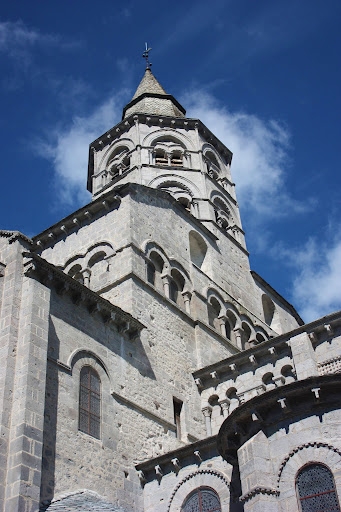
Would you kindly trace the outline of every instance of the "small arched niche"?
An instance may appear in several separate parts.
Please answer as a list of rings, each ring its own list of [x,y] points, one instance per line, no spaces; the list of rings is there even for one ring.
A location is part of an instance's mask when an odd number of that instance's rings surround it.
[[[164,261],[160,255],[156,251],[152,251],[149,256],[149,260],[147,264],[147,281],[157,288],[159,291],[163,291],[163,286],[161,277],[163,270],[164,265]]]
[[[219,333],[220,331],[220,322],[218,318],[220,314],[221,310],[221,306],[219,302],[215,297],[211,297],[208,303],[208,317],[209,325],[210,325],[215,328]]]
[[[171,271],[170,290],[170,299],[174,302],[179,306],[183,308],[184,308],[184,301],[183,297],[182,292],[184,289],[185,284],[185,280],[181,273],[176,269],[172,269]]]
[[[273,330],[279,333],[281,332],[279,317],[278,312],[274,303],[268,295],[264,294],[262,296],[262,303],[264,318],[265,323],[270,326]]]
[[[71,277],[77,281],[83,284],[84,284],[84,278],[82,272],[82,268],[80,264],[75,264],[69,269],[68,274]]]
[[[205,260],[207,255],[207,245],[203,238],[195,231],[190,231],[189,236],[190,256],[192,263],[204,271],[205,264]]]

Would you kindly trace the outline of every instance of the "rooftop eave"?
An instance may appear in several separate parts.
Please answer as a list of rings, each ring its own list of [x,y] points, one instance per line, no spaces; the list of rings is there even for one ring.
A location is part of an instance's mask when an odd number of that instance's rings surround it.
[[[134,99],[130,102],[124,107],[122,116],[122,120],[124,120],[126,111],[141,101],[145,98],[153,98],[160,99],[169,100],[181,111],[184,116],[186,115],[186,111],[182,105],[171,95],[166,94],[150,93],[143,93],[143,94]],[[149,113],[145,113],[146,116]]]

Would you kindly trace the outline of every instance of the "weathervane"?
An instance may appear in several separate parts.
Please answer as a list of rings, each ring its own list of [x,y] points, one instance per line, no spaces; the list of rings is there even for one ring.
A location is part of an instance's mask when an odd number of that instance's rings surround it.
[[[145,50],[142,56],[146,61],[146,69],[150,69],[152,65],[149,60],[149,52],[153,49],[148,47],[147,43],[145,43]]]

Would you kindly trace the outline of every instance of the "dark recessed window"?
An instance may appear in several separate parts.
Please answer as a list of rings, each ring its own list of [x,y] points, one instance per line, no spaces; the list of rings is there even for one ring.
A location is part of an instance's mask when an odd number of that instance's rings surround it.
[[[333,476],[331,472],[325,465],[316,463],[317,464],[310,464],[301,469],[296,480],[296,485],[300,509],[303,512],[340,512],[340,507],[335,487],[335,484]]]
[[[100,379],[96,371],[91,366],[84,366],[81,371],[80,376],[79,412],[79,430],[88,434],[98,439],[100,438],[100,418],[101,398],[100,394],[101,390],[101,384]]]
[[[181,440],[181,414],[183,403],[183,402],[177,399],[173,398],[173,400],[174,422],[176,427],[176,437]]]
[[[181,512],[221,512],[221,508],[220,501],[218,496],[212,489],[201,487],[192,492],[186,499],[184,503],[181,508]]]

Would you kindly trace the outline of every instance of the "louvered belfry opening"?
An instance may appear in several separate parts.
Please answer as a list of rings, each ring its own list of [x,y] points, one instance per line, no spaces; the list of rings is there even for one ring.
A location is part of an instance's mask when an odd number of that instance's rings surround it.
[[[198,488],[189,495],[186,499],[181,509],[181,512],[221,512],[221,508],[220,501],[218,496],[212,489],[206,488]]]
[[[316,463],[305,466],[299,473],[296,480],[296,484],[300,507],[301,512],[340,512],[340,507],[338,497],[336,492],[334,479],[330,470],[323,464]]]
[[[84,366],[81,371],[80,376],[79,414],[79,430],[98,439],[100,438],[100,418],[101,398],[100,394],[101,388],[101,381],[96,371],[91,366]]]

